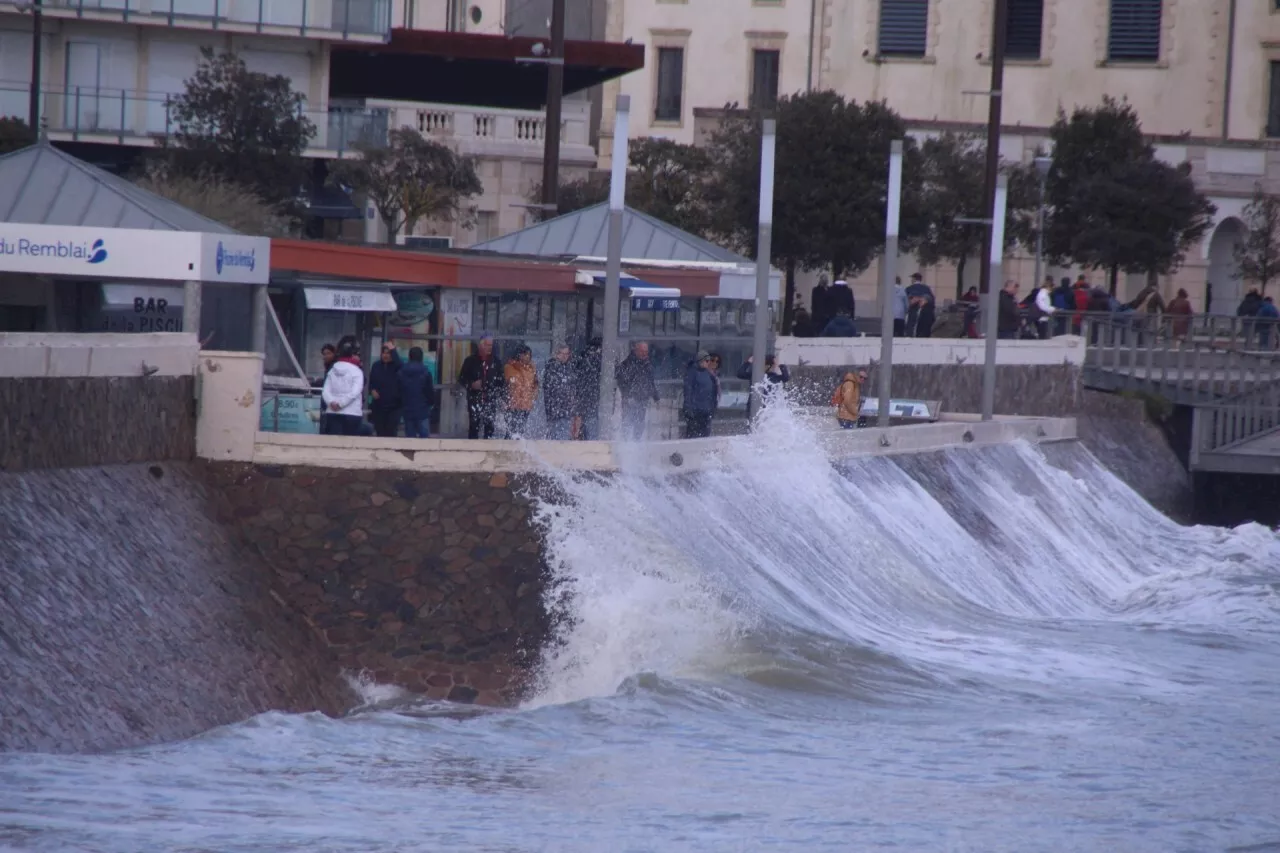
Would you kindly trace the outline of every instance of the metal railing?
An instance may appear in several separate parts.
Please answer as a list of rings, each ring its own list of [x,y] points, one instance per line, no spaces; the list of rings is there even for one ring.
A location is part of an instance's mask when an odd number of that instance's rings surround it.
[[[70,86],[63,89],[42,91],[42,117],[48,132],[70,134],[73,139],[113,137],[120,143],[133,139],[151,139],[168,136],[175,131],[171,107],[173,94],[99,87]],[[311,149],[344,153],[359,144],[380,144],[386,142],[389,125],[389,111],[385,109],[335,106],[325,110],[300,109],[300,114],[310,119],[316,126],[316,133],[308,145]],[[30,88],[28,84],[0,81],[0,115],[26,115]]]
[[[1192,468],[1199,466],[1201,454],[1228,452],[1248,442],[1280,430],[1280,385],[1272,384],[1259,387],[1209,405],[1196,408],[1193,413]]]
[[[391,27],[391,0],[42,0],[45,10],[52,13],[63,10],[99,18],[104,14],[117,13],[127,20],[148,18],[166,23],[209,22],[215,29],[219,24],[250,25],[260,30],[271,28],[295,29],[301,33],[314,30],[352,35],[369,35],[389,39]]]
[[[1245,393],[1252,389],[1280,382],[1280,357],[1275,348],[1280,329],[1274,320],[1216,315],[1178,315],[1127,312],[1121,313],[1086,313],[1056,319],[1071,323],[1071,331],[1078,331],[1086,340],[1085,366],[1092,384],[1114,390],[1155,390],[1179,403],[1194,404]]]

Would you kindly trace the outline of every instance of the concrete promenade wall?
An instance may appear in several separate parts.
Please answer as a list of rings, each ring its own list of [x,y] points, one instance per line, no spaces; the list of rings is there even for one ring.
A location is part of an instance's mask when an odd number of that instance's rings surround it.
[[[170,333],[112,334],[0,333],[0,470],[13,471],[190,459],[194,456],[196,422],[194,372],[198,343],[195,335]]]

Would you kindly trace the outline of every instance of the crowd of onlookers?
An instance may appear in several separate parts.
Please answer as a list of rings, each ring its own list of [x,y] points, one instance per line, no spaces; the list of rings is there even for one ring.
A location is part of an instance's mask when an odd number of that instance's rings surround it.
[[[483,336],[461,366],[456,382],[466,397],[469,439],[543,437],[555,440],[592,440],[600,437],[600,385],[602,354],[600,338],[592,339],[583,351],[575,355],[567,343],[556,344],[540,373],[535,365],[530,348],[521,344],[505,362],[496,354],[492,337]],[[394,341],[388,340],[382,346],[379,360],[369,368],[367,390],[357,340],[349,336],[322,349],[326,375],[316,383],[321,389],[321,434],[397,436],[402,423],[405,437],[430,437],[429,420],[436,393],[420,347],[410,348],[408,362],[402,362]],[[634,341],[627,356],[613,367],[621,420],[621,438],[643,440],[650,407],[661,401],[647,342]],[[722,356],[700,350],[685,368],[680,413],[688,439],[709,436],[722,399]],[[764,369],[768,389],[790,380],[789,372],[770,355]],[[532,415],[540,404],[546,421],[537,436],[531,434]],[[735,374],[738,379],[751,379],[752,363],[750,357]]]

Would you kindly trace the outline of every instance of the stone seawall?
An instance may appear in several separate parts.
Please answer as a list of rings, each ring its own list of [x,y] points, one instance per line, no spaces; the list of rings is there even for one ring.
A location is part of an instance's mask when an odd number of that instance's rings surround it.
[[[547,633],[539,536],[531,524],[529,504],[506,473],[457,474],[215,463],[205,463],[206,476],[222,496],[219,517],[270,566],[272,589],[322,636],[343,668],[366,671],[379,683],[394,684],[430,697],[488,704],[507,704],[517,698]]]
[[[0,377],[0,472],[193,459],[196,419],[193,376],[156,376],[142,377]]]
[[[0,474],[0,751],[98,751],[182,738],[268,710],[344,712],[358,699],[343,682],[335,658],[299,616],[270,593],[268,567],[242,547],[217,523],[214,497],[189,464],[156,464]]]
[[[1074,417],[1084,402],[1080,366],[1066,364],[1052,365],[1018,365],[996,366],[995,414],[1059,417]],[[983,365],[958,364],[930,365],[904,364],[892,368],[893,397],[940,401],[945,412],[981,412]],[[863,389],[873,396],[878,393],[879,369],[875,366],[859,365],[844,367],[802,365],[791,369],[794,398],[803,405],[828,405],[833,391],[846,371],[860,366],[868,370],[869,380]]]

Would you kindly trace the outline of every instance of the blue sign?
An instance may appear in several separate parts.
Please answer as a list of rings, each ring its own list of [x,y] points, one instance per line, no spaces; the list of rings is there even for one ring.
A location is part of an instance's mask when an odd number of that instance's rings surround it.
[[[264,398],[261,409],[260,430],[268,432],[319,434],[320,397],[312,395],[282,395]]]
[[[631,307],[632,311],[680,311],[680,297],[659,297],[637,296],[632,295]]]
[[[256,268],[255,250],[251,249],[247,251],[237,251],[224,248],[223,242],[219,240],[216,249],[215,263],[217,274],[222,275],[224,267],[242,267],[252,271]]]
[[[0,238],[0,254],[67,259],[82,259],[91,264],[103,263],[109,257],[103,239],[96,239],[89,245],[59,240],[52,242],[38,242],[23,238],[13,241]]]

